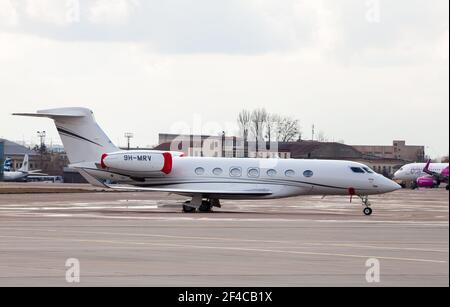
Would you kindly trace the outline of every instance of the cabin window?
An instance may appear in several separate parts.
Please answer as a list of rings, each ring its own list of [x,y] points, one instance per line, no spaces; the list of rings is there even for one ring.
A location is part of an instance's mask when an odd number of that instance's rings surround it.
[[[257,168],[250,168],[248,171],[248,177],[257,178],[260,176],[260,170]]]
[[[213,174],[217,176],[219,176],[223,174],[223,170],[220,168],[216,168],[213,170]]]
[[[238,167],[235,167],[230,169],[230,176],[235,177],[241,177],[242,175],[242,169]]]
[[[358,167],[351,167],[351,170],[355,173],[357,173],[364,174],[365,172],[362,168]]]
[[[205,171],[205,169],[201,167],[200,167],[196,169],[195,172],[196,174],[200,176],[203,175],[204,175]]]
[[[271,169],[267,171],[267,175],[270,177],[275,177],[277,175],[277,171],[275,169]]]
[[[314,172],[310,170],[306,170],[303,174],[305,178],[306,177],[309,178],[314,176]]]
[[[285,173],[286,177],[294,177],[295,175],[295,171],[293,170],[287,170]]]

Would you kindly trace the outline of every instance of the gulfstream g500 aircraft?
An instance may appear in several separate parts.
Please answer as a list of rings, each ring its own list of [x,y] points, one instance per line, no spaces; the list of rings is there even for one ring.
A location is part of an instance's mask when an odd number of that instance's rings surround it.
[[[368,196],[391,192],[401,188],[396,183],[376,173],[366,166],[358,163],[345,161],[264,159],[211,158],[197,157],[183,157],[182,153],[176,152],[146,151],[122,151],[114,145],[97,124],[91,110],[82,108],[65,108],[39,111],[35,114],[22,113],[14,115],[50,118],[54,120],[72,167],[77,169],[91,184],[120,190],[162,191],[191,197],[192,201],[187,201],[183,207],[184,212],[209,212],[214,207],[220,207],[220,199],[272,199],[308,195],[342,195],[359,196],[364,206],[364,214],[372,215]],[[107,179],[118,183],[121,185],[105,185]]]

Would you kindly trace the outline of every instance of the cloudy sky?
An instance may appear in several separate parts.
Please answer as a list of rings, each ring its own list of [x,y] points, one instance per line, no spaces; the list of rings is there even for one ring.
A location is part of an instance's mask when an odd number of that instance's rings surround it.
[[[44,119],[13,118],[9,113],[34,111],[51,107],[82,106],[93,109],[100,124],[115,143],[124,144],[123,132],[135,132],[135,145],[145,146],[156,144],[158,132],[235,133],[237,113],[244,108],[264,107],[270,111],[300,118],[305,137],[310,137],[312,123],[332,140],[344,140],[350,144],[390,144],[393,139],[405,139],[410,144],[425,144],[430,155],[437,156],[449,153],[449,0],[0,0],[0,136],[14,140],[37,141],[36,130],[46,130],[54,144],[60,141],[51,122]]]

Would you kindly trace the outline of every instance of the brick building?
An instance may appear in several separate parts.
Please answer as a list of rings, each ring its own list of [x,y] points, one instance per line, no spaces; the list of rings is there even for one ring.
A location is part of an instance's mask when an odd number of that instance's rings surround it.
[[[365,155],[389,159],[402,160],[408,162],[424,162],[425,158],[425,147],[423,146],[406,145],[406,142],[402,140],[397,140],[392,142],[394,144],[388,146],[368,145],[353,145],[354,148],[359,151]]]

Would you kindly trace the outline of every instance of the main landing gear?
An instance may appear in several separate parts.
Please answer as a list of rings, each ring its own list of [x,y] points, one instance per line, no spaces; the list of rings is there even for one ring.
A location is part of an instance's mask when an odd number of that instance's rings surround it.
[[[195,201],[186,201],[183,206],[183,212],[186,213],[194,213],[198,211],[200,213],[209,213],[213,212],[213,207],[221,207],[220,202],[219,200],[213,199],[209,199],[207,200],[201,200],[200,204],[195,204]]]
[[[183,205],[183,212],[186,213],[195,213],[196,209],[196,208],[191,206],[191,202],[190,201],[186,201]]]
[[[368,196],[359,196],[362,202],[362,204],[365,208],[364,207],[363,213],[367,216],[368,216],[372,215],[373,211],[370,207],[371,205],[370,201]]]

